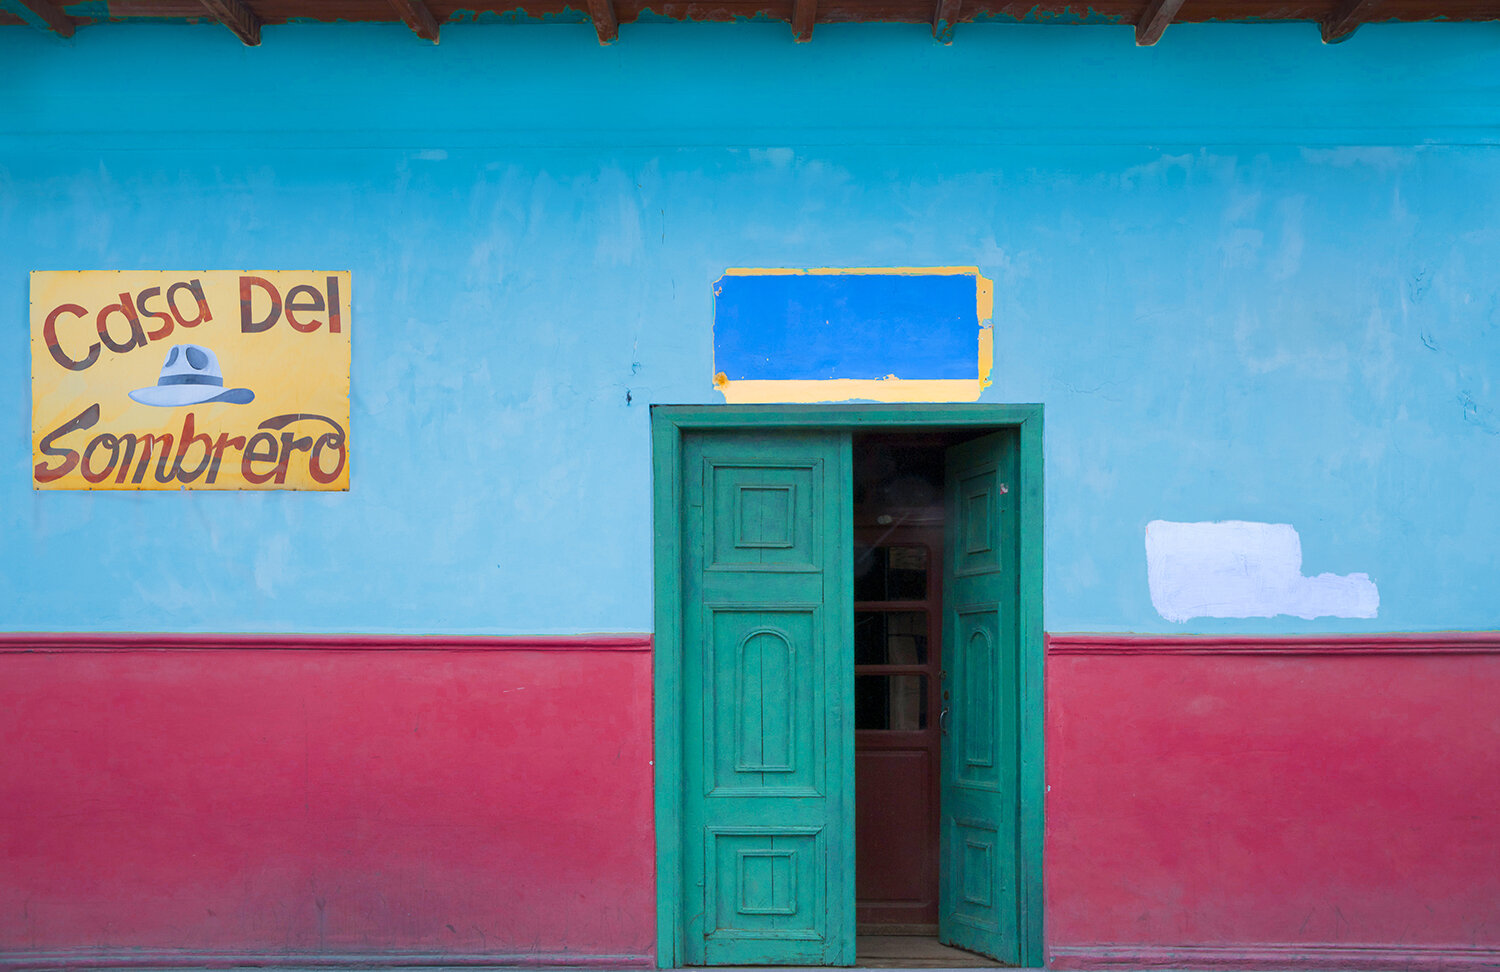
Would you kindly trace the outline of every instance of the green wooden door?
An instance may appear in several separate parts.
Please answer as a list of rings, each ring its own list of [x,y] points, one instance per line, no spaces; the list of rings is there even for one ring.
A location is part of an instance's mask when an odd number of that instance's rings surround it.
[[[939,914],[940,940],[1012,964],[1020,964],[1017,831],[1019,699],[1018,684],[1019,582],[1017,496],[1017,436],[1002,431],[948,449],[946,460],[946,547],[943,656],[946,675],[943,686],[940,855],[942,871]]]
[[[847,434],[727,432],[688,435],[683,441],[683,591],[682,598],[684,951],[687,964],[853,965],[854,955],[852,557],[851,443]]]

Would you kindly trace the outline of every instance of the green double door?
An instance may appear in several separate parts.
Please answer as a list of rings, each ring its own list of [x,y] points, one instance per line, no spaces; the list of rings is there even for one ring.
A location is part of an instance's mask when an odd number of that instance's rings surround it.
[[[682,880],[684,958],[689,965],[853,965],[855,961],[853,534],[851,438],[847,432],[696,432],[683,438],[682,459]],[[1015,506],[1007,483],[1015,483],[1017,459],[1013,433],[988,434],[947,450],[942,742],[940,940],[1010,962],[1019,963],[1017,881],[1017,583]]]

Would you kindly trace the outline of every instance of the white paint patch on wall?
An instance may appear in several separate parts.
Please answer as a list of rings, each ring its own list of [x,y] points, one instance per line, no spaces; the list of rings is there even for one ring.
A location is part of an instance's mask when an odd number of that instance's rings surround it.
[[[1196,617],[1241,618],[1289,615],[1305,619],[1321,617],[1376,618],[1380,594],[1366,573],[1303,575],[1300,537],[1292,525],[1241,521],[1187,523],[1156,520],[1147,525],[1145,537],[1149,587],[1153,606],[1164,619],[1180,623]]]

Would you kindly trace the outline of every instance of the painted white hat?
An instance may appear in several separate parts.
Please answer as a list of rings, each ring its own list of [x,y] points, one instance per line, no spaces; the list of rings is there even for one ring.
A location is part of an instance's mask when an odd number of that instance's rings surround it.
[[[156,385],[129,391],[129,397],[137,402],[152,406],[169,407],[217,402],[244,404],[251,402],[255,396],[249,388],[223,389],[224,382],[217,357],[209,348],[194,344],[182,344],[174,346],[169,350]]]

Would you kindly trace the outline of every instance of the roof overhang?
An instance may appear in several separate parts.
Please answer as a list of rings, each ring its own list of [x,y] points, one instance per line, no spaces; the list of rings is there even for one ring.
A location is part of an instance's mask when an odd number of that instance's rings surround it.
[[[935,40],[951,44],[956,25],[982,22],[1133,25],[1137,45],[1153,45],[1172,23],[1305,21],[1318,24],[1324,43],[1346,39],[1360,24],[1375,21],[1486,21],[1500,19],[1500,0],[1096,0],[1086,5],[1050,0],[652,0],[526,0],[519,4],[448,0],[112,0],[67,4],[52,0],[0,0],[0,25],[30,25],[68,38],[79,28],[124,21],[219,22],[248,45],[259,45],[261,25],[309,22],[403,22],[419,37],[437,44],[444,24],[482,22],[540,22],[593,23],[601,44],[616,41],[620,24],[660,21],[731,22],[749,20],[786,22],[795,41],[811,40],[816,25],[843,23],[929,23]]]

